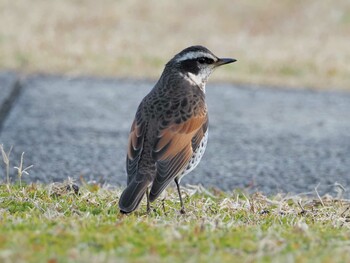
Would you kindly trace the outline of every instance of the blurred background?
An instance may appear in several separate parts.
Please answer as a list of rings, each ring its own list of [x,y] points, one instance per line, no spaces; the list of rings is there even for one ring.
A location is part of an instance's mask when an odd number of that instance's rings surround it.
[[[233,57],[240,61],[233,67],[225,67],[213,75],[211,81],[227,81],[239,83],[255,83],[288,87],[307,87],[327,89],[350,89],[350,0],[286,0],[282,1],[266,0],[243,1],[217,0],[166,1],[148,0],[139,1],[135,0],[121,1],[109,0],[98,1],[92,0],[0,0],[0,70],[15,70],[26,73],[42,73],[128,77],[158,79],[165,63],[174,55],[185,47],[195,44],[202,44],[219,56]]]

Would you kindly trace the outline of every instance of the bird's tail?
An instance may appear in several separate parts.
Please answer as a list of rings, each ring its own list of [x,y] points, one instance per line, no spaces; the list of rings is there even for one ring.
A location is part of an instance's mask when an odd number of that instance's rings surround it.
[[[119,202],[119,207],[121,212],[124,213],[130,213],[134,211],[138,206],[150,183],[146,180],[139,181],[135,180],[136,178],[133,179],[128,185],[120,197]]]

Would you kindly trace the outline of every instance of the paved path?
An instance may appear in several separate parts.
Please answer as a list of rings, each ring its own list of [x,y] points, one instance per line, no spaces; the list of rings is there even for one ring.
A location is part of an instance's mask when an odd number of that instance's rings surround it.
[[[288,192],[298,193],[311,191],[320,183],[319,192],[334,190],[332,186],[336,181],[348,189],[345,196],[350,197],[350,93],[276,89],[225,84],[208,83],[207,95],[210,117],[210,133],[207,151],[199,167],[183,179],[183,183],[200,184],[218,187],[225,190],[231,190],[235,188],[247,188],[267,193]],[[0,104],[5,100],[10,101],[11,108],[0,111],[0,141],[7,149],[13,144],[12,166],[18,165],[21,152],[25,151],[25,165],[34,164],[27,181],[52,182],[70,177],[77,178],[81,175],[87,180],[91,180],[124,186],[126,180],[124,172],[125,149],[129,128],[139,102],[155,83],[152,82],[121,79],[73,78],[50,76],[33,76],[21,81],[20,85],[14,85],[16,81],[14,74],[4,73],[0,75]],[[0,169],[0,181],[4,176],[3,169]],[[15,169],[11,173],[15,177]]]

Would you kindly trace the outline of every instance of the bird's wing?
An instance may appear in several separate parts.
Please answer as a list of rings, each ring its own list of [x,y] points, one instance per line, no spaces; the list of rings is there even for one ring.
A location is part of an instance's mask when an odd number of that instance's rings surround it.
[[[127,180],[127,184],[128,186],[132,179],[136,176],[138,168],[138,164],[143,147],[145,128],[146,124],[142,120],[138,120],[136,117],[131,127],[131,128],[128,141],[128,146],[126,162]]]
[[[173,124],[159,132],[158,139],[153,150],[153,157],[156,161],[157,173],[151,189],[150,196],[151,201],[155,200],[159,195],[174,178],[186,168],[193,154],[193,150],[197,148],[206,131],[208,119],[206,114],[204,115],[189,119],[185,122],[178,124]]]

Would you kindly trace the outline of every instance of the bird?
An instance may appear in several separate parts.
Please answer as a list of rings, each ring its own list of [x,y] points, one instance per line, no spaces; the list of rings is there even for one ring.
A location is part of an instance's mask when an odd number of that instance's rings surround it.
[[[126,161],[127,185],[119,199],[119,208],[121,213],[126,214],[130,213],[137,209],[142,199],[146,194],[147,202],[147,211],[150,212],[150,205],[167,187],[173,180],[176,185],[181,207],[180,212],[184,214],[185,210],[181,194],[180,185],[181,178],[192,171],[199,163],[204,153],[208,138],[208,112],[205,97],[206,84],[212,71],[220,66],[235,62],[234,58],[219,58],[203,45],[189,46],[177,54],[167,63],[158,81],[153,88],[143,99],[137,109],[131,128],[128,141]]]

